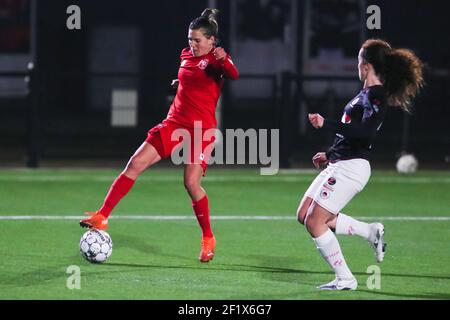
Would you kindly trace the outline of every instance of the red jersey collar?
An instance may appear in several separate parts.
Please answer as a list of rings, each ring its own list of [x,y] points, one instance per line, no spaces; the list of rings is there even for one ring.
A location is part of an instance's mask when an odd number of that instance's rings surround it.
[[[201,56],[197,57],[194,56],[190,47],[188,47],[184,48],[182,52],[182,56],[185,58],[203,58],[207,56],[213,52],[216,48],[214,45],[213,47],[208,53]]]

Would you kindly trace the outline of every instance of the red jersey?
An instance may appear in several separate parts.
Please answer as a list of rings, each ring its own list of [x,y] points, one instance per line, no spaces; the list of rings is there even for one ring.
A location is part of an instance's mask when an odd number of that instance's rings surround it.
[[[207,54],[196,58],[192,53],[189,47],[182,50],[180,58],[181,62],[178,74],[179,83],[175,98],[171,106],[165,121],[170,121],[182,126],[190,128],[194,127],[194,121],[202,121],[202,129],[216,128],[217,123],[215,115],[217,102],[219,98],[223,84],[224,78],[237,79],[239,74],[229,55],[222,61],[216,60],[212,50]]]

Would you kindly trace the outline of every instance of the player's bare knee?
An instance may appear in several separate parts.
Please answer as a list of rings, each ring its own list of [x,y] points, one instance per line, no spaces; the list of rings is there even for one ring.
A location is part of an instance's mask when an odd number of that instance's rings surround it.
[[[126,170],[132,174],[134,175],[138,175],[140,174],[146,169],[147,165],[147,161],[146,161],[140,157],[135,157],[133,156],[130,160],[127,166]]]
[[[305,217],[305,221],[304,221],[306,228],[310,234],[313,234],[318,227],[319,229],[321,224],[322,225],[326,223],[320,213],[320,208],[314,201],[308,208],[306,211]]]
[[[309,196],[304,196],[297,210],[297,218],[298,222],[304,225],[305,224],[305,220],[308,214],[308,211],[312,210],[312,206],[313,202],[312,203],[312,198],[308,197]]]
[[[201,188],[200,183],[196,178],[185,178],[184,181],[184,186],[187,191],[191,194],[195,193],[197,191]]]

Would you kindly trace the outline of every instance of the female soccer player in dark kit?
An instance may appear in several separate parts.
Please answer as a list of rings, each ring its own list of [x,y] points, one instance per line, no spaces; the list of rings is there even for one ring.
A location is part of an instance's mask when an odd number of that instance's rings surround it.
[[[200,262],[207,262],[213,259],[216,241],[210,226],[210,212],[207,195],[201,184],[201,179],[205,174],[209,157],[213,147],[214,137],[203,140],[203,134],[206,130],[216,128],[217,123],[215,115],[216,107],[225,78],[235,80],[239,77],[238,70],[224,49],[216,46],[218,41],[218,24],[215,18],[219,10],[213,9],[205,9],[201,16],[193,20],[189,25],[188,34],[189,47],[183,49],[181,53],[181,60],[177,78],[172,84],[177,90],[176,95],[166,118],[159,124],[149,130],[147,138],[131,158],[123,171],[112,184],[101,208],[95,212],[86,212],[90,217],[79,221],[82,227],[94,228],[105,230],[108,226],[108,217],[115,206],[129,191],[141,173],[159,161],[172,155],[182,141],[187,143],[190,156],[184,167],[184,185],[192,201],[193,209],[202,231],[201,250],[199,257]],[[189,133],[189,139],[185,141],[186,137],[176,132]],[[194,140],[194,135],[201,138]]]
[[[350,235],[357,235],[368,241],[374,249],[377,261],[382,262],[385,254],[384,227],[381,223],[364,223],[340,212],[357,193],[361,191],[368,181],[371,174],[371,167],[369,161],[373,142],[381,127],[389,106],[396,106],[408,111],[413,99],[423,85],[422,63],[414,53],[407,49],[395,49],[385,41],[377,39],[368,39],[362,46],[358,55],[358,64],[359,78],[363,83],[363,89],[346,105],[340,122],[324,118],[318,113],[308,115],[310,122],[315,129],[331,131],[336,134],[333,144],[326,152],[319,152],[312,159],[314,166],[319,169],[321,165],[326,165],[325,169],[317,176],[305,193],[297,211],[298,221],[306,227],[322,256],[334,271],[336,276],[334,280],[317,288],[325,290],[356,290],[357,281],[347,264],[335,234]]]

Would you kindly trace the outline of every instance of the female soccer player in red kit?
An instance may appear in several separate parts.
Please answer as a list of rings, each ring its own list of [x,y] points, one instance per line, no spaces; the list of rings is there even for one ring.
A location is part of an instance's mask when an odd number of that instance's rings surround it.
[[[319,114],[309,114],[309,120],[314,128],[334,132],[336,136],[332,145],[327,152],[319,152],[313,158],[314,165],[318,168],[322,165],[328,165],[316,178],[305,193],[297,212],[298,221],[305,225],[322,256],[334,271],[336,278],[332,281],[319,287],[324,290],[355,290],[358,282],[347,265],[335,234],[357,235],[369,242],[373,248],[378,262],[383,261],[385,252],[384,233],[384,226],[380,223],[367,224],[344,214],[341,211],[355,195],[363,189],[370,178],[371,170],[369,160],[374,139],[381,127],[389,106],[397,106],[407,111],[412,100],[423,85],[422,64],[418,57],[410,50],[392,48],[389,43],[376,39],[370,39],[363,44],[358,56],[359,79],[364,83],[363,88],[346,106],[340,122],[324,118]]]
[[[170,156],[180,141],[172,138],[172,133],[179,128],[189,131],[192,143],[190,159],[184,168],[184,185],[192,201],[193,209],[202,230],[201,252],[199,258],[200,262],[207,262],[213,259],[216,241],[210,226],[210,214],[207,194],[201,185],[201,178],[205,173],[207,166],[209,144],[213,143],[213,139],[207,142],[194,140],[194,121],[196,130],[201,130],[202,135],[206,130],[216,127],[215,111],[225,77],[234,80],[240,76],[230,57],[223,48],[216,47],[218,34],[218,25],[216,21],[217,9],[205,9],[201,16],[195,19],[190,23],[188,33],[189,47],[182,50],[178,78],[173,84],[177,88],[177,92],[166,119],[156,126],[149,130],[147,138],[130,159],[125,169],[112,184],[101,208],[95,212],[88,212],[89,218],[79,221],[82,227],[104,229],[108,228],[108,217],[113,209],[132,187],[135,181],[144,170],[161,160]],[[202,127],[197,127],[200,122]]]

